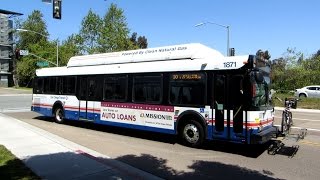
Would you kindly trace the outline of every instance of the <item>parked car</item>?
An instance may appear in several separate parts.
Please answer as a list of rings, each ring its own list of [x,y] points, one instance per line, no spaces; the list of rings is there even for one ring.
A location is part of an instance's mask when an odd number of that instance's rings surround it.
[[[295,96],[302,98],[305,97],[303,98],[307,97],[320,98],[320,85],[311,85],[313,86],[308,86],[298,89],[295,90]]]

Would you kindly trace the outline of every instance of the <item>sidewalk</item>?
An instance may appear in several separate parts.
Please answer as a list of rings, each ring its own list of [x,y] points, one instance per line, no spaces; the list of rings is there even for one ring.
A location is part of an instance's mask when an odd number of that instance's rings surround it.
[[[9,150],[18,158],[22,160],[30,169],[43,179],[52,179],[56,180],[61,179],[74,179],[78,180],[93,179],[161,179],[146,172],[142,171],[124,163],[112,159],[97,152],[67,140],[26,123],[0,113],[0,122],[1,126],[0,131],[0,144],[4,145]]]

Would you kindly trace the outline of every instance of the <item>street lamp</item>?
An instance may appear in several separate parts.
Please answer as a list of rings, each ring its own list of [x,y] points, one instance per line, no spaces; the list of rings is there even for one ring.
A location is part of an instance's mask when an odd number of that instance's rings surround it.
[[[47,38],[47,36],[38,32],[26,29],[21,29],[19,28],[14,30],[18,31],[27,32],[31,32],[42,36],[46,38]],[[58,46],[58,41],[57,39],[56,48],[56,66],[58,67],[59,66],[58,61],[58,57],[59,59],[58,54],[59,49]]]
[[[230,51],[229,46],[229,36],[230,26],[228,25],[224,25],[208,21],[207,22],[203,22],[195,25],[195,27],[197,27],[208,24],[211,24],[226,28],[227,30],[227,56],[230,56],[230,52],[228,51]]]

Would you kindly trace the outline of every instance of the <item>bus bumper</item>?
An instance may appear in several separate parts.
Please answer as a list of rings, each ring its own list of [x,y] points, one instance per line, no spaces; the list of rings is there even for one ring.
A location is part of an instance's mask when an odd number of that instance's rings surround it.
[[[278,127],[274,126],[273,126],[269,128],[260,132],[259,132],[256,134],[251,135],[251,144],[263,144],[276,137],[278,133]]]

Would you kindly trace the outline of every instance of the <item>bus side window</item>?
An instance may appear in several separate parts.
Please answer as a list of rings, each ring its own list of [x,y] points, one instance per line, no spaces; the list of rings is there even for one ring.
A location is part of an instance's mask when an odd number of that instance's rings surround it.
[[[146,102],[153,103],[161,103],[163,91],[162,88],[162,75],[153,75],[151,76],[138,76],[134,77],[133,86],[133,101],[135,102],[148,103]]]
[[[103,86],[98,84],[103,81],[103,76],[101,76],[97,75],[99,76],[94,76],[88,77],[88,100],[96,101],[100,101],[102,100],[102,96],[103,92],[102,93]]]
[[[36,79],[35,77],[34,89],[34,93],[37,94],[42,94],[43,92],[43,78],[41,78],[37,77]]]
[[[205,102],[205,89],[203,85],[204,84],[194,83],[187,83],[177,84],[176,82],[170,86],[170,104],[177,105],[203,105]]]
[[[207,83],[206,85],[207,77],[206,73],[201,72],[197,73],[191,72],[182,73],[178,72],[180,73],[171,73],[170,75],[169,90],[169,102],[171,105],[198,106],[204,106],[206,102],[207,97],[206,96],[206,91]]]
[[[90,79],[89,81],[88,96],[88,97],[93,98],[95,90],[95,83],[93,79]]]
[[[127,76],[106,76],[104,80],[104,95],[103,99],[105,100],[118,101],[125,101],[127,100],[128,78]]]
[[[47,94],[56,94],[56,77],[45,77],[44,80],[44,87],[43,92]]]
[[[62,90],[63,94],[74,94],[75,92],[75,86],[76,78],[74,76],[71,76],[67,77],[63,77],[62,80],[63,85],[62,86]]]
[[[87,77],[82,77],[84,76],[78,78],[79,89],[78,93],[79,91],[79,99],[82,100],[86,100],[87,96]]]

